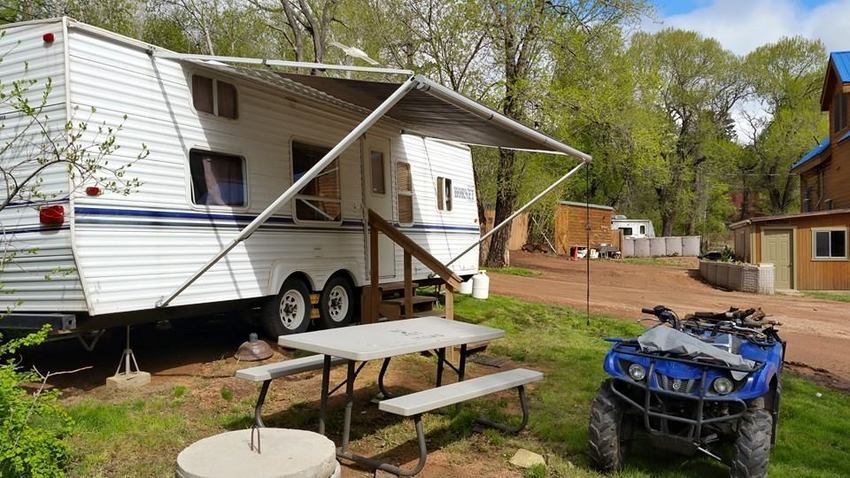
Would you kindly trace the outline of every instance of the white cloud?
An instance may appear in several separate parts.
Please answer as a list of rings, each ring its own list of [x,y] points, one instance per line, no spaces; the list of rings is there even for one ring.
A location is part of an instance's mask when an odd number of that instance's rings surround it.
[[[774,42],[785,36],[800,35],[809,38],[817,38],[823,41],[828,51],[850,50],[850,36],[848,32],[850,13],[850,0],[833,0],[814,8],[805,8],[793,0],[714,0],[708,4],[687,13],[663,17],[656,21],[646,21],[643,26],[643,30],[654,31],[668,27],[694,30],[704,35],[716,38],[724,47],[742,56],[763,44]]]

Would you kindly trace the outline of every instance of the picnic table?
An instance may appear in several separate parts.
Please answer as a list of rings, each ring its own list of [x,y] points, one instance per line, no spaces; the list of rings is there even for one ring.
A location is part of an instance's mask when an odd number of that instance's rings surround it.
[[[342,443],[337,453],[339,457],[404,476],[414,475],[423,468],[426,455],[424,433],[419,416],[432,407],[415,397],[424,392],[402,396],[407,401],[387,400],[381,402],[381,410],[415,418],[420,447],[420,461],[414,470],[404,470],[384,462],[352,453],[349,449],[352,413],[354,402],[354,381],[366,362],[374,360],[383,360],[378,380],[379,389],[385,398],[393,398],[383,384],[386,372],[392,358],[403,355],[437,350],[437,366],[436,389],[443,393],[435,402],[452,403],[505,389],[505,380],[514,380],[513,387],[519,388],[524,414],[522,427],[528,419],[523,384],[542,378],[540,372],[526,371],[536,375],[521,374],[471,388],[470,381],[460,384],[464,379],[468,345],[480,342],[485,342],[504,337],[505,331],[495,328],[435,317],[423,317],[405,320],[382,322],[352,327],[331,329],[279,337],[280,346],[313,352],[324,356],[321,390],[319,432],[324,435],[328,400],[330,395],[344,385],[346,398]],[[332,366],[340,358],[347,362],[346,380],[334,388],[330,389],[330,373]],[[459,383],[441,387],[443,371],[446,364],[457,373]],[[446,348],[461,347],[458,366],[446,361]],[[467,384],[467,389],[457,388]]]

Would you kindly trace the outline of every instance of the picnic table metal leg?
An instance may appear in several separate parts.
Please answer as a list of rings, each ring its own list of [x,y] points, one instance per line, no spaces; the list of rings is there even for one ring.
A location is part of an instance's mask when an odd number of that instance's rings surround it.
[[[505,424],[494,422],[488,419],[482,418],[478,418],[476,421],[481,424],[490,427],[500,430],[504,432],[513,434],[521,432],[527,426],[529,418],[529,407],[525,387],[521,385],[522,386],[517,387],[522,413],[522,421],[517,427],[511,427]]]
[[[346,390],[346,400],[343,432],[342,441],[342,453],[347,453],[349,444],[353,404],[354,400],[354,382],[356,374],[354,361],[349,360],[347,369]]]
[[[446,348],[442,348],[437,350],[438,363],[437,364],[436,386],[439,387],[442,385],[442,381],[445,363],[446,353]]]
[[[468,345],[466,344],[461,345],[459,366],[457,371],[458,377],[459,382],[464,380],[465,376],[465,371],[467,359],[467,355]]]
[[[271,380],[267,380],[263,382],[259,396],[257,402],[255,406],[255,425],[258,427],[265,427],[265,426],[262,420],[262,409],[269,387],[271,383]]]
[[[331,366],[331,355],[325,355],[324,358],[322,382],[322,387],[320,403],[319,430],[320,434],[325,435],[325,427],[329,387]]]
[[[394,397],[385,387],[384,382],[384,378],[391,360],[391,356],[384,359],[378,378],[378,387],[383,399],[389,399]]]
[[[417,464],[411,469],[403,469],[397,466],[382,461],[348,452],[339,453],[339,457],[376,469],[382,470],[397,476],[403,476],[405,477],[417,475],[424,467],[427,459],[427,447],[424,426],[421,419],[421,415],[417,415],[413,417],[415,426],[419,451],[419,458]]]

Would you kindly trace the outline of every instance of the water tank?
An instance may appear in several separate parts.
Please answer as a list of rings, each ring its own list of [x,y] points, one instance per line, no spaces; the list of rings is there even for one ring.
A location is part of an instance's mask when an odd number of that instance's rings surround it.
[[[666,256],[682,256],[682,245],[683,241],[682,237],[666,237]]]
[[[650,239],[644,238],[639,238],[634,240],[634,257],[650,257]]]
[[[468,295],[472,294],[473,288],[473,279],[471,278],[467,280],[463,282],[462,282],[458,290],[460,294]]]
[[[473,276],[472,281],[472,297],[478,299],[487,299],[489,295],[489,278],[486,274],[486,271],[482,270],[477,274]]]

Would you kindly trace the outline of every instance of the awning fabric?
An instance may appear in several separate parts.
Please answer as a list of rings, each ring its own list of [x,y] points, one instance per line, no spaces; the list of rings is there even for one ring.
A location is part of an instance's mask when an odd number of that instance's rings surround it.
[[[565,154],[589,161],[590,156],[471,100],[420,75],[405,81],[415,81],[418,85],[384,115],[402,124],[404,132],[434,138],[469,144]],[[194,64],[259,81],[328,103],[351,108],[367,113],[372,111],[400,86],[401,82],[382,82],[286,73],[269,69],[255,69],[231,66],[216,62],[190,61]]]

